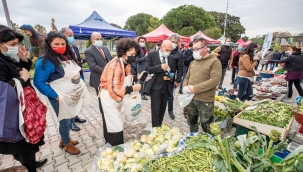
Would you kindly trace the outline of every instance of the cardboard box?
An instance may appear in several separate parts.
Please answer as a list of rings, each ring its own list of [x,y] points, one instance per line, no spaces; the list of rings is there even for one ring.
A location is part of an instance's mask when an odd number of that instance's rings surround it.
[[[241,112],[233,118],[233,123],[237,124],[249,129],[253,129],[249,126],[253,126],[256,127],[258,131],[262,134],[269,136],[272,129],[274,129],[280,132],[281,134],[281,141],[286,139],[287,136],[290,130],[290,128],[293,122],[294,118],[294,117],[291,118],[289,123],[286,129],[273,126],[256,122],[250,121],[243,119],[240,118],[242,112]]]

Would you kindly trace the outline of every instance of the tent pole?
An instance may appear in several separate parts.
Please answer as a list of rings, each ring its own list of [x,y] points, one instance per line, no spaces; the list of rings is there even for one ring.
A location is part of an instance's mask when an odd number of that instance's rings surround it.
[[[224,35],[225,37],[226,30],[227,16],[228,6],[229,0],[227,0],[227,5],[225,18],[224,31]]]
[[[6,16],[7,24],[8,27],[12,28],[12,23],[10,19],[9,13],[7,5],[6,0],[2,0],[2,2],[4,10],[5,16]]]

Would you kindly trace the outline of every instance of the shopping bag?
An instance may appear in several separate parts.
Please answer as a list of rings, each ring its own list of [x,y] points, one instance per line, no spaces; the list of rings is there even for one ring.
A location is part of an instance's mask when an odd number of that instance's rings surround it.
[[[178,101],[181,108],[182,109],[185,107],[190,103],[194,96],[194,94],[190,93],[185,93],[178,96]]]
[[[135,91],[130,94],[126,94],[123,99],[124,112],[125,120],[126,122],[130,122],[135,120],[138,119],[142,112],[142,102],[140,93],[137,91]]]
[[[23,139],[25,138],[21,135],[19,128],[19,101],[17,96],[16,91],[12,86],[7,83],[0,81],[0,141],[5,142],[10,142],[15,143]]]
[[[46,119],[47,107],[41,102],[33,88],[29,86],[28,86],[23,89],[24,93],[24,100],[25,108],[23,112],[24,122],[25,123],[24,127],[27,139],[28,139],[30,143],[35,144],[39,142],[41,137],[42,137],[46,128]]]

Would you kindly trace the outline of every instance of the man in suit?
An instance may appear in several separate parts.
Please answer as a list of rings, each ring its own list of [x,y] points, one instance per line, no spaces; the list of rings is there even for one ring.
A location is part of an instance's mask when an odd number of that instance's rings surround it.
[[[98,32],[92,32],[91,37],[92,45],[88,48],[85,51],[85,58],[91,72],[90,77],[90,86],[94,88],[95,88],[97,96],[99,94],[99,90],[100,80],[104,68],[108,62],[112,60],[112,57],[108,48],[104,46],[102,46],[103,40],[102,35]],[[99,106],[101,114],[103,115],[103,111],[100,99],[98,97],[99,102]]]
[[[177,65],[174,59],[168,58],[170,54],[173,49],[173,45],[171,41],[165,40],[162,44],[160,50],[158,50],[148,53],[146,63],[146,71],[152,74],[152,78],[146,85],[145,92],[150,95],[151,100],[152,118],[152,127],[158,127],[162,125],[162,123],[166,108],[169,95],[172,95],[172,89],[170,89],[171,83],[173,80],[174,75],[176,71],[176,67]]]
[[[79,65],[81,68],[80,74],[84,80],[83,72],[82,69],[82,65],[83,61],[80,56],[79,51],[79,49],[75,46],[73,45],[75,40],[74,37],[73,31],[67,27],[65,27],[61,29],[60,33],[66,36],[68,40],[68,42],[72,49],[75,54],[76,57],[79,63]],[[74,122],[83,123],[87,121],[84,119],[82,119],[77,116],[76,116],[72,122],[71,126],[71,130],[76,131],[80,131],[80,128]]]

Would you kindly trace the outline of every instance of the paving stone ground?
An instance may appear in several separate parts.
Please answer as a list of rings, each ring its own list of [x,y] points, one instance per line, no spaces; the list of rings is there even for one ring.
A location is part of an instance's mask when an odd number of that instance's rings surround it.
[[[48,160],[47,164],[37,170],[39,172],[91,172],[92,170],[94,156],[98,148],[102,147],[106,143],[103,136],[102,119],[99,109],[97,97],[94,89],[90,87],[88,83],[89,77],[89,73],[85,73],[85,78],[92,100],[91,104],[87,107],[84,107],[79,116],[81,118],[85,118],[88,122],[81,124],[77,124],[81,129],[81,131],[77,132],[70,131],[71,138],[80,142],[77,146],[81,151],[81,154],[77,155],[71,155],[67,153],[59,147],[60,136],[58,130],[58,125],[57,118],[47,98],[39,93],[38,94],[42,101],[49,109],[47,115],[47,128],[45,132],[45,145],[41,146],[39,151],[36,155],[36,159],[47,158]],[[143,101],[143,114],[139,120],[129,124],[124,123],[124,135],[126,141],[136,139],[144,132],[144,128],[149,124],[151,124],[151,118],[150,97],[148,101]],[[180,128],[184,132],[188,132],[189,130],[186,120],[183,115],[183,112],[177,102],[178,92],[176,89],[174,99],[174,113],[176,117],[175,120],[171,120],[167,112],[165,113],[164,122],[170,126],[175,126]],[[13,166],[20,166],[21,164],[17,161],[15,161],[11,155],[4,155],[0,154],[0,171]],[[232,89],[231,80],[231,71],[227,71],[223,86],[228,89]],[[294,121],[290,134],[294,133],[298,128],[298,123]],[[232,128],[231,131],[224,131],[225,136],[234,134],[236,128]],[[294,88],[294,97],[298,94]]]

